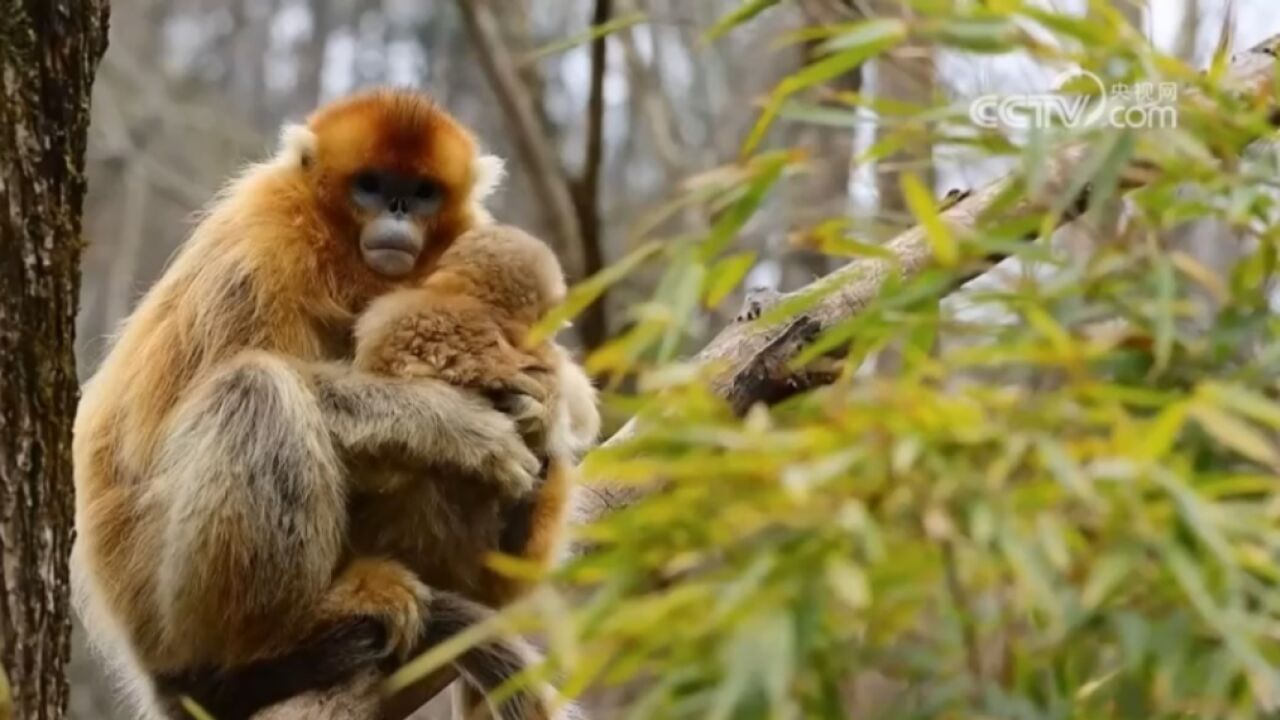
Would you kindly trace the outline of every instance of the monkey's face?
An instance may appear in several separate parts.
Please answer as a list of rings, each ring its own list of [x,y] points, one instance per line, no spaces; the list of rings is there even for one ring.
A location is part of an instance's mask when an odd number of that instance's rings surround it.
[[[406,277],[415,269],[426,245],[426,229],[441,209],[445,195],[444,187],[435,179],[389,170],[368,169],[357,173],[350,182],[349,199],[360,218],[359,250],[366,265],[379,274],[391,278]]]
[[[478,222],[475,195],[483,164],[471,133],[425,96],[410,91],[378,90],[354,96],[319,109],[308,121],[309,144],[303,154],[303,168],[309,174],[323,208],[333,219],[339,241],[356,246],[362,264],[382,278],[402,280],[430,270],[437,258],[461,234]]]

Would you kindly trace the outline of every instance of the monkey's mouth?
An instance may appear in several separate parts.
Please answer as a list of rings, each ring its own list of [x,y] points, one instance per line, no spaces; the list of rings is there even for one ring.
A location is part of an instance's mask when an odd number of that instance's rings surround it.
[[[409,273],[413,268],[416,262],[416,254],[406,250],[389,247],[366,247],[364,254],[366,263],[373,269],[381,274],[394,277],[402,276]]]
[[[378,222],[371,226],[371,232],[366,232],[361,240],[361,248],[364,261],[372,269],[380,274],[391,277],[401,277],[410,273],[414,268],[423,245],[420,233],[413,232],[406,223]]]

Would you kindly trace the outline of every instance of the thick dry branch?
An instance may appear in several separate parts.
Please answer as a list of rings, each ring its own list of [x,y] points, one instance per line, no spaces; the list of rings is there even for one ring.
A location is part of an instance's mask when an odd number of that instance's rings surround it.
[[[730,401],[736,410],[745,411],[752,403],[766,400],[777,388],[773,384],[761,382],[761,378],[777,378],[777,370],[804,348],[804,343],[793,342],[798,327],[803,327],[808,336],[858,315],[877,295],[887,279],[895,273],[904,278],[915,277],[932,265],[933,257],[925,231],[920,225],[898,235],[886,245],[892,259],[858,259],[807,286],[777,298],[780,303],[823,292],[823,298],[796,318],[769,327],[753,322],[736,322],[723,329],[693,360],[714,368],[710,381],[713,392]],[[1036,216],[1052,209],[1070,190],[1088,156],[1087,147],[1072,145],[1055,152],[1043,174],[1045,180],[1040,187],[1027,189],[1012,205],[1000,211],[1003,219]],[[1228,82],[1242,92],[1257,96],[1270,96],[1280,38],[1275,35],[1236,57],[1230,69]],[[1012,174],[968,195],[941,213],[946,223],[959,235],[982,227],[986,216],[1018,180]],[[645,493],[634,487],[604,483],[584,488],[576,520],[587,523],[628,505]],[[1149,167],[1135,166],[1121,177],[1121,189],[1129,190],[1148,184],[1154,175]],[[613,446],[635,435],[639,420],[634,418],[604,444]],[[1058,219],[1061,224],[1074,220],[1088,198],[1078,198]],[[952,290],[981,273],[957,273]],[[743,393],[748,388],[760,394],[753,398]],[[989,262],[998,262],[1003,256],[988,257]]]

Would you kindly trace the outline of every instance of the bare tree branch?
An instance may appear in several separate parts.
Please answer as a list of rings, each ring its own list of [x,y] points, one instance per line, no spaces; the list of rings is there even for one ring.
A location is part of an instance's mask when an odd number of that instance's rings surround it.
[[[458,0],[457,4],[481,65],[493,88],[507,120],[523,165],[531,176],[533,189],[537,194],[570,272],[580,278],[585,267],[582,249],[582,231],[570,189],[570,185],[546,131],[539,119],[533,101],[519,76],[516,64],[500,36],[489,4],[483,0]]]
[[[608,35],[601,35],[593,39],[591,46],[591,72],[584,159],[581,178],[577,186],[577,203],[584,263],[583,276],[591,276],[603,269],[604,263],[602,248],[599,189],[599,181],[603,159],[604,76],[607,68]],[[583,344],[589,348],[599,347],[608,336],[607,318],[603,299],[599,299],[584,311],[578,323]],[[592,21],[593,26],[599,27],[608,22],[612,13],[613,0],[596,0]]]

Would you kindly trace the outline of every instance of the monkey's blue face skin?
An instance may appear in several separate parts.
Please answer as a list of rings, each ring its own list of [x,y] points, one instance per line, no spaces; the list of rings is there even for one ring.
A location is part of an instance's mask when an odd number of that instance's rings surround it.
[[[352,182],[351,193],[353,202],[365,211],[373,213],[389,212],[398,215],[428,217],[438,212],[444,199],[444,188],[440,183],[431,179],[404,175],[389,171],[377,170],[366,170],[356,175]]]
[[[432,179],[406,175],[384,170],[364,170],[352,179],[350,194],[352,202],[371,219],[364,224],[360,238],[361,253],[366,264],[376,272],[391,278],[402,277],[412,272],[424,247],[423,226],[440,210],[445,198],[444,187]]]

